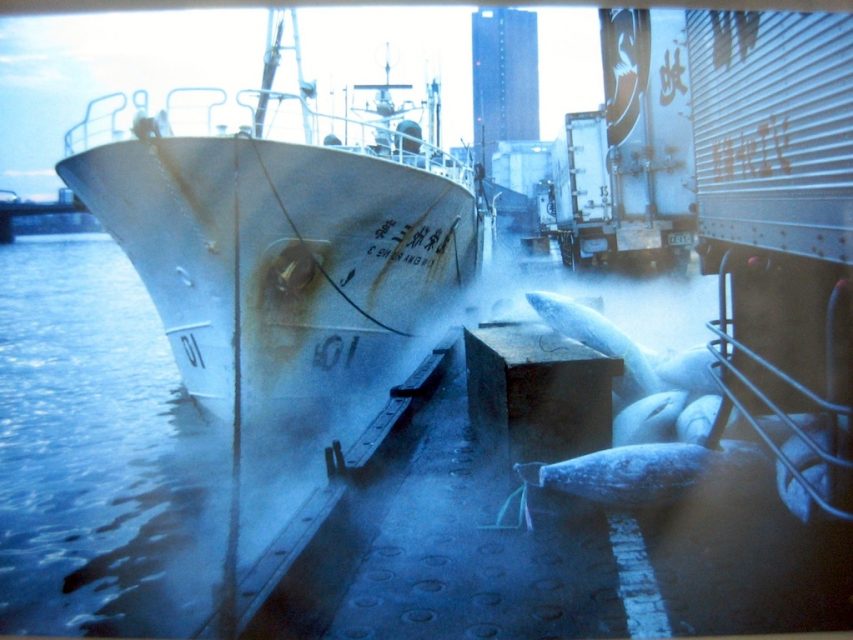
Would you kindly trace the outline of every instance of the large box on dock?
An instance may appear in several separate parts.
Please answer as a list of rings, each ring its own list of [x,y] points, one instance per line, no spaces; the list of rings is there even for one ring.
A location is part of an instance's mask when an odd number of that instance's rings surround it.
[[[465,340],[470,419],[485,447],[498,457],[508,456],[508,463],[537,461],[551,463],[610,447],[612,423],[612,377],[623,373],[623,360],[608,357],[576,341],[563,337],[542,324],[525,323],[465,329]]]

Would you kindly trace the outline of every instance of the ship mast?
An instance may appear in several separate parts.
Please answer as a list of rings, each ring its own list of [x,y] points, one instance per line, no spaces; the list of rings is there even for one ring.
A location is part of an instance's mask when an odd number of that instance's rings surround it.
[[[439,149],[441,145],[441,122],[440,120],[441,108],[440,85],[436,77],[427,85],[428,103],[428,121],[429,133],[428,142]]]
[[[372,90],[376,91],[373,108],[353,108],[352,111],[365,113],[379,116],[377,122],[386,129],[390,129],[392,119],[414,109],[407,100],[399,109],[394,103],[391,92],[393,90],[408,90],[414,87],[410,84],[390,84],[390,77],[391,66],[390,57],[390,45],[386,42],[386,59],[384,68],[386,79],[385,84],[353,84],[353,90]],[[392,139],[390,133],[378,129],[375,134],[377,143],[390,149],[392,145]]]
[[[262,137],[269,97],[277,69],[280,63],[283,51],[292,51],[294,55],[299,93],[302,105],[303,125],[305,133],[305,143],[312,143],[312,133],[310,111],[306,102],[306,98],[313,98],[316,91],[315,84],[305,82],[302,71],[300,42],[296,9],[291,8],[283,10],[270,10],[267,43],[261,87],[254,123],[254,135],[258,138]],[[291,27],[291,44],[281,44],[285,33],[285,20],[288,13],[290,15]],[[273,36],[273,24],[277,25]]]
[[[256,138],[261,138],[263,134],[263,129],[269,97],[268,93],[271,89],[277,68],[280,62],[280,48],[284,25],[283,17],[278,23],[274,43],[269,42],[275,13],[271,10],[269,16],[270,26],[268,30],[268,39],[265,56],[261,88],[254,123],[254,134]]]

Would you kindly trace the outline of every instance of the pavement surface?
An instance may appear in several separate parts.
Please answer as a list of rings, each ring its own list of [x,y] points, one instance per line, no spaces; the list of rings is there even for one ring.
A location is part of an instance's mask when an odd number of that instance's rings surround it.
[[[458,365],[405,427],[389,436],[379,468],[351,485],[344,515],[330,524],[335,531],[296,579],[283,586],[244,635],[270,637],[321,637],[325,639],[554,638],[705,636],[853,630],[853,527],[825,522],[806,527],[788,513],[776,495],[771,474],[751,487],[729,487],[721,493],[691,496],[673,506],[629,512],[609,510],[582,499],[530,489],[527,516],[512,495],[521,485],[502,460],[497,460],[469,422],[465,373]],[[302,624],[310,607],[312,625]]]

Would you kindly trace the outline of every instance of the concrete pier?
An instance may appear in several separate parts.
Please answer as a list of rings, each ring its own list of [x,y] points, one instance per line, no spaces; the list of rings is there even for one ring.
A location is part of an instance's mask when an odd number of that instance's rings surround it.
[[[313,540],[244,628],[241,637],[358,638],[564,638],[698,636],[816,631],[839,632],[853,628],[852,528],[842,523],[823,522],[804,528],[780,503],[770,476],[749,489],[733,485],[722,499],[694,496],[674,505],[631,512],[609,509],[585,500],[530,488],[526,496],[514,494],[521,483],[500,472],[508,462],[492,454],[487,426],[470,421],[466,360],[456,357],[438,382],[403,420],[396,420],[373,456],[355,469],[337,468],[329,487],[342,495]]]

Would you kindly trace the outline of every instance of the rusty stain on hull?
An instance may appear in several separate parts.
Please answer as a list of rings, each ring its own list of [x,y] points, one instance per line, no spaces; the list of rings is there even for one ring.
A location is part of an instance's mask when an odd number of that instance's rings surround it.
[[[247,299],[247,305],[257,313],[251,314],[243,331],[253,338],[253,349],[276,354],[270,361],[278,369],[296,357],[303,349],[306,332],[299,330],[313,325],[314,308],[320,289],[325,281],[320,275],[317,266],[331,263],[332,246],[328,242],[288,238],[272,244],[271,248],[282,242],[287,242],[280,251],[268,249],[255,268],[249,280],[251,293]],[[294,261],[303,263],[293,268],[300,270],[302,281],[299,287],[282,291],[280,274],[292,266]],[[310,267],[305,265],[310,260]]]
[[[149,150],[156,159],[163,175],[165,185],[177,187],[182,197],[178,199],[173,192],[172,199],[179,207],[181,202],[186,202],[195,218],[206,228],[215,229],[215,219],[194,192],[189,181],[183,175],[177,161],[166,152],[166,146],[155,138],[145,138],[144,143],[148,145]]]
[[[403,235],[392,253],[402,250],[406,243],[410,241],[417,228],[425,222],[428,217],[435,209],[447,196],[456,185],[450,183],[439,195],[415,220],[410,226],[409,230]],[[374,307],[376,303],[376,299],[384,282],[394,265],[389,257],[385,261],[380,271],[374,279],[370,286],[367,299],[368,309]],[[429,269],[430,276],[434,276],[434,271],[439,265],[445,261],[445,256],[441,255]]]

